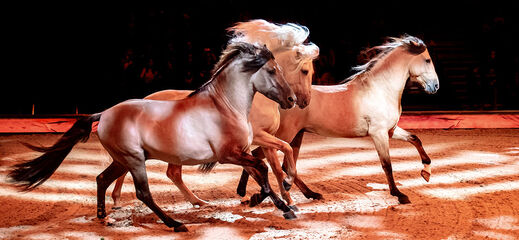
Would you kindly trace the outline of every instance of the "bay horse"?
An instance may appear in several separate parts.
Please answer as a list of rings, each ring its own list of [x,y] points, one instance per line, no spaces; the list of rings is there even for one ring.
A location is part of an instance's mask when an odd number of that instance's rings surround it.
[[[264,190],[268,192],[276,206],[284,212],[284,217],[288,219],[295,218],[294,212],[272,191],[268,182],[268,168],[262,160],[255,158],[248,153],[252,138],[252,131],[248,117],[254,94],[257,91],[279,103],[282,108],[290,108],[294,106],[296,97],[286,82],[271,52],[265,47],[258,47],[250,43],[236,42],[227,46],[215,68],[214,74],[210,80],[183,100],[173,101],[163,101],[136,99],[120,103],[102,112],[80,118],[52,147],[39,147],[28,145],[31,149],[44,152],[40,157],[14,166],[7,176],[25,190],[31,190],[48,180],[77,142],[87,140],[92,129],[92,123],[99,120],[97,132],[101,143],[111,156],[114,162],[97,177],[97,218],[106,218],[105,203],[106,188],[117,178],[129,171],[133,177],[137,198],[143,202],[169,227],[173,227],[175,231],[187,231],[185,225],[169,217],[153,200],[148,183],[145,163],[146,159],[157,159],[176,165],[191,165],[204,164],[209,166],[215,162],[236,164],[242,166],[250,172]]]
[[[409,35],[405,35],[399,38],[391,38],[384,44],[367,50],[379,52],[365,64],[354,68],[358,72],[337,85],[322,86],[312,85],[312,101],[308,107],[304,109],[281,110],[281,123],[275,137],[291,142],[294,152],[294,159],[297,159],[303,136],[305,131],[319,134],[323,136],[347,138],[370,136],[374,144],[387,179],[391,195],[397,197],[400,204],[410,203],[409,198],[398,190],[394,180],[389,152],[389,138],[410,142],[418,151],[424,167],[420,174],[428,183],[431,173],[431,160],[423,148],[421,139],[397,126],[402,111],[401,98],[407,79],[418,83],[428,94],[435,94],[439,88],[439,81],[432,61],[426,46],[421,39]],[[294,182],[306,197],[322,198],[322,195],[311,190],[298,176]],[[242,177],[238,186],[238,191],[245,191],[248,177],[247,172],[242,172]],[[253,151],[254,156],[262,158],[260,151]]]
[[[314,71],[312,61],[319,55],[319,48],[313,43],[304,43],[309,34],[308,28],[297,24],[289,23],[280,25],[261,20],[252,20],[247,22],[240,22],[227,30],[233,34],[230,42],[241,41],[265,45],[273,54],[280,67],[285,78],[297,97],[297,105],[301,108],[306,107],[310,101],[311,93],[311,84]],[[279,170],[274,172],[283,198],[292,209],[296,209],[287,191],[295,178],[295,165],[292,149],[288,143],[273,136],[278,128],[280,119],[279,104],[257,93],[254,98],[249,116],[253,131],[252,145],[259,145],[264,152],[271,167]],[[183,195],[193,206],[202,206],[208,203],[195,195],[184,183],[182,179],[182,165],[169,164],[166,174],[172,180]],[[192,91],[188,90],[164,90],[149,95],[144,99],[165,100],[176,100],[186,98]],[[120,196],[125,174],[117,180],[112,195],[115,209],[120,207]],[[284,175],[276,154],[276,150],[281,150],[285,156],[285,161],[288,170],[287,179],[283,181]],[[250,206],[257,205],[259,196],[251,197]],[[243,197],[246,192],[238,192]]]

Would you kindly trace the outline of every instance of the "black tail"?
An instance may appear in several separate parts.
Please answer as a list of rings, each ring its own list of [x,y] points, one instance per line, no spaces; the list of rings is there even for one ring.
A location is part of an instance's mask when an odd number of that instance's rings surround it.
[[[92,128],[92,122],[99,121],[101,114],[99,113],[84,117],[79,118],[69,130],[53,145],[49,147],[40,147],[31,145],[27,143],[22,144],[35,151],[44,152],[44,154],[37,158],[26,162],[15,165],[8,175],[11,181],[15,183],[25,191],[30,191],[48,180],[72,149],[79,141],[86,142],[90,135]]]
[[[203,173],[208,173],[216,166],[217,162],[211,162],[209,163],[205,163],[200,165],[199,167],[199,171]]]

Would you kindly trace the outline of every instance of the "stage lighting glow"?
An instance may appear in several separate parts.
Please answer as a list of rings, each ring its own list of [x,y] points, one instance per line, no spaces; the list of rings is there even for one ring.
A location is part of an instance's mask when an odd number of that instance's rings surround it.
[[[475,195],[479,194],[483,194],[501,191],[519,190],[519,180],[514,181],[508,181],[489,184],[483,184],[475,186],[465,187],[436,188],[432,188],[422,189],[418,190],[422,193],[435,197],[454,200],[462,200]]]

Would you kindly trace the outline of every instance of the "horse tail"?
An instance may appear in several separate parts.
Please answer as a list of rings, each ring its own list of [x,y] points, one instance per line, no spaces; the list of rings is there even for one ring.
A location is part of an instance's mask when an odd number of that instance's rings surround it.
[[[211,162],[209,163],[205,163],[200,165],[199,167],[199,171],[203,173],[208,173],[216,166],[217,162]]]
[[[79,118],[67,132],[53,145],[49,147],[37,146],[31,145],[27,143],[21,143],[31,149],[36,151],[43,152],[44,154],[32,160],[22,163],[14,165],[12,169],[8,174],[9,180],[13,182],[23,189],[21,191],[30,191],[48,180],[60,165],[73,148],[79,141],[86,142],[89,138],[92,128],[92,123],[99,120],[101,116],[101,113],[97,113],[89,116]]]

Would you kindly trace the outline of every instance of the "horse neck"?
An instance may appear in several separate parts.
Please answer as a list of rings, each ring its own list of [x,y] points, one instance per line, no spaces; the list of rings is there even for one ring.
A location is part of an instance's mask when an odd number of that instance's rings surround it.
[[[208,87],[208,91],[215,101],[216,104],[223,106],[235,114],[246,118],[249,114],[253,98],[255,92],[250,81],[251,76],[252,74],[240,71],[240,67],[235,67],[229,66],[224,70],[211,83]]]
[[[412,55],[404,53],[402,49],[397,49],[385,57],[371,70],[368,76],[370,82],[369,87],[375,89],[384,91],[386,96],[391,99],[397,101],[400,105],[400,100],[407,80],[409,76],[409,63]]]

